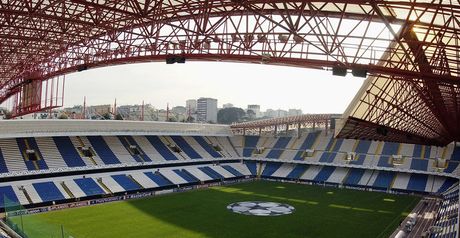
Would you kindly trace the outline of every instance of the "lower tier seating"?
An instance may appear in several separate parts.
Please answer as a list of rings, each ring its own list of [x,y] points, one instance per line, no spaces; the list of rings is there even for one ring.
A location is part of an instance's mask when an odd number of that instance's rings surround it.
[[[251,172],[245,164],[239,163],[224,163],[219,165],[213,164],[194,165],[168,168],[150,169],[143,169],[131,171],[114,172],[62,177],[6,182],[2,183],[0,187],[0,207],[4,207],[13,204],[29,205],[33,206],[49,202],[58,202],[63,200],[90,197],[101,196],[132,191],[140,191],[146,189],[158,189],[205,182],[217,180],[230,179],[241,177],[252,176]]]

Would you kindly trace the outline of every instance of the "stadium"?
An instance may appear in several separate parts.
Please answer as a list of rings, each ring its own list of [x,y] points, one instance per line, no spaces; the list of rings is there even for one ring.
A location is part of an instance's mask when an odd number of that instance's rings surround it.
[[[63,106],[65,76],[70,74],[110,66],[147,62],[182,63],[189,61],[233,62],[297,67],[331,71],[332,75],[364,77],[365,81],[343,114],[309,114],[243,122],[230,125],[194,123],[99,120],[0,120],[0,237],[10,238],[61,237],[71,238],[146,237],[224,238],[229,237],[423,237],[446,238],[459,237],[460,87],[460,1],[392,0],[315,1],[199,0],[175,1],[6,0],[0,3],[1,34],[0,49],[0,104],[9,100],[13,119]]]

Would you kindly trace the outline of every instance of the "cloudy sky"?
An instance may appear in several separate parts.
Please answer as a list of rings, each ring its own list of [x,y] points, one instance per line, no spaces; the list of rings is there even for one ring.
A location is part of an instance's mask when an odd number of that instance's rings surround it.
[[[163,63],[146,63],[125,65],[92,69],[67,75],[65,89],[65,106],[71,106],[83,103],[83,96],[87,96],[87,105],[106,104],[112,104],[117,98],[117,105],[132,104],[150,103],[157,108],[166,108],[167,103],[171,106],[185,105],[185,100],[206,97],[218,98],[219,107],[226,103],[232,103],[238,107],[246,108],[247,104],[259,104],[264,112],[267,108],[276,109],[286,109],[293,108],[302,109],[304,113],[342,113],[354,96],[363,82],[362,78],[332,76],[332,72],[327,71],[288,67],[235,63],[209,62],[188,62],[184,64],[167,65]]]

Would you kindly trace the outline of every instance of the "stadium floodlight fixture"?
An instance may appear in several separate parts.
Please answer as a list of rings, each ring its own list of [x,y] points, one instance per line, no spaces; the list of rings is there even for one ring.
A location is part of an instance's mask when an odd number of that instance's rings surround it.
[[[366,78],[367,76],[368,71],[367,69],[359,68],[356,68],[352,69],[352,75],[355,77],[359,77]]]
[[[347,68],[338,66],[335,66],[332,68],[332,72],[334,76],[341,76],[345,77],[347,74]]]

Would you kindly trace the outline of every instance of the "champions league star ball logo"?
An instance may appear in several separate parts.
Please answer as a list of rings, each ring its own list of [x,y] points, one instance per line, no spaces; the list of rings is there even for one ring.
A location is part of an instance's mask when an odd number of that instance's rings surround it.
[[[274,216],[287,215],[293,213],[295,210],[295,208],[287,204],[275,203],[276,202],[253,201],[249,201],[247,202],[241,202],[233,203],[227,206],[227,209],[233,212],[246,215],[265,216]]]

